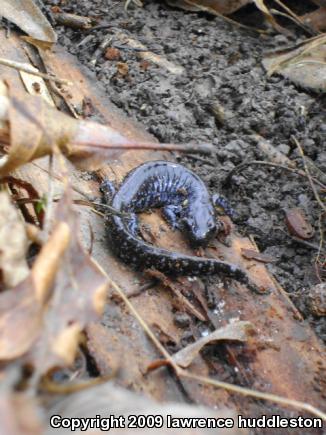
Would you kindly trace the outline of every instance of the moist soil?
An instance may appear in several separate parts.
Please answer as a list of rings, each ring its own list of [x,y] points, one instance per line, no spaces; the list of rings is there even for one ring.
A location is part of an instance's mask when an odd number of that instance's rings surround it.
[[[211,157],[176,157],[180,162],[192,169],[205,180],[211,191],[223,193],[237,213],[234,220],[241,234],[252,235],[260,250],[275,260],[266,266],[288,293],[296,306],[315,329],[321,339],[326,339],[326,318],[316,316],[309,302],[314,286],[320,282],[321,271],[315,266],[320,236],[318,221],[321,210],[306,179],[280,169],[272,169],[265,166],[249,166],[232,177],[228,185],[222,184],[230,170],[244,161],[269,160],[258,147],[254,135],[259,134],[279,151],[302,167],[301,157],[291,136],[295,136],[301,144],[305,153],[321,171],[326,171],[326,155],[324,142],[326,127],[323,118],[325,98],[309,90],[301,89],[280,76],[268,77],[262,66],[262,57],[269,51],[299,42],[307,36],[294,29],[290,37],[270,31],[266,36],[231,25],[220,18],[201,13],[186,12],[155,1],[146,1],[142,8],[131,3],[126,12],[123,2],[110,2],[106,0],[78,0],[67,2],[54,0],[45,2],[48,7],[59,6],[61,10],[93,18],[108,27],[87,32],[56,26],[60,43],[90,69],[105,88],[109,97],[126,115],[137,120],[161,142],[188,143],[211,142],[216,148]],[[303,209],[316,234],[308,243],[292,239],[285,223],[285,210],[296,207]],[[185,69],[182,74],[174,74],[163,67],[142,59],[139,52],[122,43],[120,32],[140,42],[154,53]],[[244,8],[236,18],[243,22],[262,25],[262,18],[252,5]],[[108,48],[100,50],[100,46],[106,38]]]

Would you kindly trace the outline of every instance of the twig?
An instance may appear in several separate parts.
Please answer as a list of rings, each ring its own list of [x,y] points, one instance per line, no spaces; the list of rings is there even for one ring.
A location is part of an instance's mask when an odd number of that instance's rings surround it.
[[[231,170],[227,175],[223,182],[224,185],[229,184],[232,176],[248,166],[255,165],[259,165],[272,167],[285,170],[296,174],[306,178],[308,177],[307,173],[298,169],[291,168],[287,166],[265,161],[254,160],[252,161],[243,162]],[[326,189],[326,185],[325,185],[317,179],[313,178],[314,182],[320,186],[321,188]]]
[[[302,244],[302,245],[307,247],[311,249],[313,249],[319,251],[319,246],[317,245],[302,239],[298,238],[294,236],[290,235],[287,234],[290,238],[296,242]],[[284,231],[285,235],[286,233]]]
[[[139,55],[142,59],[150,61],[164,68],[173,74],[179,75],[183,74],[185,69],[181,65],[177,65],[173,63],[164,57],[154,53],[136,39],[130,38],[127,34],[120,32],[116,33],[116,37],[119,41],[128,45],[132,48],[140,49]],[[131,1],[136,1],[134,0],[127,0],[125,4]]]
[[[323,248],[324,240],[324,233],[323,229],[322,220],[325,215],[325,213],[321,213],[319,216],[318,221],[318,226],[319,230],[320,238],[319,244],[318,251],[316,258],[316,263],[318,263],[320,258],[321,253]]]
[[[91,28],[92,26],[93,21],[91,18],[74,14],[70,13],[66,13],[60,12],[62,13],[57,13],[53,14],[53,16],[57,24],[73,28],[74,29],[78,29],[87,30]]]
[[[0,58],[0,64],[28,73],[33,75],[38,76],[46,80],[53,81],[57,83],[68,85],[72,85],[72,82],[69,81],[65,79],[58,78],[54,76],[44,73],[41,72],[37,70],[33,67],[27,64],[22,63],[9,60],[8,59]]]
[[[87,143],[85,142],[73,140],[72,145],[79,145],[81,150],[86,147],[88,151],[90,146],[93,148],[108,149],[149,149],[160,150],[173,151],[193,153],[201,153],[207,155],[211,155],[214,149],[212,145],[208,143],[192,144],[176,144],[153,142],[130,142],[114,144],[97,143],[91,142],[87,138]]]
[[[80,205],[95,205],[100,208],[104,208],[106,211],[117,215],[122,217],[126,217],[130,216],[130,214],[125,212],[122,212],[107,204],[96,204],[93,200],[93,198],[89,197],[87,194],[77,187],[71,184],[71,189],[86,199],[84,200],[75,200],[75,203],[79,202]],[[65,177],[58,176],[60,175],[53,174],[53,178],[60,182],[64,183],[67,181],[63,178]],[[36,166],[39,169],[49,174],[49,171],[48,171],[34,162],[32,164]],[[92,211],[97,214],[103,217],[103,213],[99,212],[99,211],[92,208]]]
[[[48,193],[46,205],[46,209],[44,227],[44,234],[45,239],[47,239],[49,234],[52,221],[53,203],[54,188],[53,185],[53,162],[54,158],[53,154],[50,154],[48,160],[49,170],[48,185]]]
[[[277,4],[285,10],[289,16],[287,17],[290,18],[300,27],[312,34],[312,30],[305,25],[302,21],[302,19],[298,16],[289,8],[279,0],[274,0]]]
[[[291,399],[268,393],[264,393],[256,390],[252,390],[248,388],[242,387],[216,380],[190,373],[182,369],[178,368],[178,373],[180,376],[195,380],[199,382],[226,389],[226,390],[235,392],[243,395],[265,400],[293,407],[297,409],[307,411],[313,414],[326,421],[326,414],[319,409],[307,403]]]
[[[316,200],[320,206],[324,211],[326,214],[326,207],[323,203],[318,193],[313,180],[308,169],[308,168],[303,150],[300,144],[297,139],[293,136],[291,136],[292,139],[296,145],[299,151],[302,158],[303,163],[306,175],[308,179],[310,184]]]
[[[210,385],[247,396],[253,397],[293,407],[293,408],[306,411],[321,418],[326,421],[326,414],[319,409],[307,403],[282,397],[277,395],[262,392],[220,381],[212,379],[191,373],[181,368],[174,362],[173,357],[169,354],[156,337],[147,324],[143,319],[124,293],[122,289],[109,277],[100,265],[96,261],[96,264],[109,281],[110,285],[123,301],[129,310],[139,323],[143,329],[164,357],[166,361],[173,369],[176,375],[180,378],[185,378],[194,380],[204,384]]]
[[[276,9],[272,9],[270,10],[273,15],[284,17],[298,25],[310,35],[314,35],[316,33],[314,32],[313,32],[309,29],[308,29],[303,25],[296,20],[295,18],[288,14],[280,11]]]

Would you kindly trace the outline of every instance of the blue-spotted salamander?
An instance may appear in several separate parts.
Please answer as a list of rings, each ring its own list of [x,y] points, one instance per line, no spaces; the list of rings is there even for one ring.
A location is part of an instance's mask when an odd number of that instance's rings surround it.
[[[117,210],[127,215],[123,216],[111,213],[107,215],[108,233],[113,249],[123,261],[140,269],[153,268],[165,273],[176,275],[200,275],[221,273],[247,285],[252,290],[260,292],[256,285],[250,281],[246,272],[237,265],[211,258],[193,256],[167,250],[153,245],[144,241],[139,234],[137,213],[154,208],[162,208],[165,218],[172,227],[185,231],[192,245],[197,246],[204,245],[221,230],[222,224],[216,217],[214,205],[218,205],[224,209],[227,214],[231,214],[232,210],[223,197],[216,195],[212,198],[209,194],[204,183],[197,175],[180,164],[164,161],[153,161],[142,164],[127,175],[117,191],[110,181],[104,181],[100,188],[105,202]]]

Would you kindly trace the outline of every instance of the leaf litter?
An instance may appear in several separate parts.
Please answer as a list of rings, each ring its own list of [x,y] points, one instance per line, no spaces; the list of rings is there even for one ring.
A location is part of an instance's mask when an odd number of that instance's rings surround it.
[[[73,364],[81,330],[90,322],[98,317],[103,307],[105,290],[108,282],[98,267],[82,249],[76,235],[76,217],[72,209],[71,193],[68,188],[59,204],[55,215],[56,223],[48,241],[42,248],[34,264],[28,277],[24,279],[14,288],[3,293],[4,298],[0,299],[0,317],[8,327],[11,322],[20,331],[26,330],[17,340],[12,331],[5,333],[0,342],[0,348],[3,352],[3,359],[12,359],[24,355],[23,360],[32,364],[38,377],[46,373],[52,368]],[[11,119],[11,133],[16,130],[13,119],[23,114],[24,118],[32,122],[33,128],[39,127],[37,135],[32,136],[24,151],[24,141],[22,137],[13,140],[9,154],[4,166],[4,174],[25,163],[43,155],[52,154],[54,146],[60,148],[67,132],[70,141],[74,137],[75,127],[67,123],[67,129],[62,132],[48,130],[46,122],[40,122],[37,114],[41,106],[39,101],[34,103],[37,110],[30,112],[30,105],[23,107],[20,101],[12,100],[11,105],[17,109],[15,115]],[[180,358],[181,364],[189,365],[204,345],[217,339],[245,340],[244,330],[238,325],[239,329],[228,335],[225,331],[217,330],[210,336],[196,342],[193,348],[188,346],[173,357]],[[14,344],[18,343],[18,352],[15,353],[8,343],[11,339]],[[61,149],[69,157],[74,156],[74,152],[65,152],[66,142]],[[7,307],[9,315],[10,322],[2,315]],[[21,161],[17,156],[22,150],[25,158]],[[98,404],[93,395],[92,402],[95,408]],[[89,131],[90,136],[99,125],[94,125],[94,129]],[[51,118],[45,108],[47,122]],[[32,433],[37,433],[39,425],[36,425]],[[25,409],[25,405],[21,404],[19,409]],[[22,393],[20,399],[27,400]],[[29,414],[33,415],[37,405]],[[82,159],[76,151],[77,159]],[[32,326],[26,329],[26,324]],[[34,403],[29,402],[33,408]],[[15,403],[14,399],[9,403]]]

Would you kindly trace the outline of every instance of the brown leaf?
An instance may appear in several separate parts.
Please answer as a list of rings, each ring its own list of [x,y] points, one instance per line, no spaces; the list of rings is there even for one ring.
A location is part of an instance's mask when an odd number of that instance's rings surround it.
[[[276,260],[274,258],[265,254],[259,252],[252,249],[241,249],[241,252],[244,258],[249,259],[253,259],[260,262],[264,263],[268,263],[273,262]]]
[[[29,276],[26,280],[21,283],[14,289],[6,291],[0,295],[0,360],[6,360],[16,358],[24,354],[32,345],[36,339],[40,331],[42,324],[42,306],[36,295],[31,277]]]
[[[324,92],[326,91],[326,35],[324,34],[308,40],[287,49],[277,51],[266,56],[262,62],[269,75],[278,73],[291,80],[302,87]]]
[[[11,393],[3,392],[0,396],[0,416],[1,426],[0,433],[8,435],[40,435],[44,434],[44,428],[40,418],[40,411],[36,402],[33,398],[23,393]]]
[[[22,282],[12,290],[4,292],[0,294],[0,359],[5,360],[15,358],[22,355],[29,350],[40,334],[43,323],[43,316],[45,308],[45,303],[49,297],[50,291],[62,257],[63,252],[67,246],[67,225],[59,223],[47,243],[42,249],[29,276]]]
[[[11,143],[7,155],[2,158],[0,162],[0,175],[4,176],[20,166],[36,158],[52,153],[55,145],[64,150],[66,145],[77,129],[77,124],[75,120],[51,107],[41,97],[27,95],[23,100],[18,98],[13,95],[9,100],[9,118]]]
[[[159,403],[144,396],[122,388],[110,382],[108,382],[70,395],[57,402],[48,412],[48,420],[53,415],[59,415],[63,418],[74,418],[77,424],[77,419],[82,418],[90,418],[96,415],[106,419],[109,426],[110,422],[107,416],[121,416],[121,420],[125,421],[124,428],[115,429],[115,426],[106,427],[110,434],[144,434],[155,433],[155,435],[181,434],[194,435],[206,434],[208,429],[172,429],[166,427],[167,415],[177,418],[225,418],[236,418],[236,412],[223,406],[216,409],[211,409],[207,407],[171,402]],[[156,428],[154,432],[152,428],[128,429],[128,415],[157,415],[162,416],[162,428]],[[231,429],[216,429],[210,429],[210,433],[218,435],[244,435],[248,433],[237,428]],[[51,429],[50,426],[45,435],[53,435],[56,433],[59,435],[67,434],[66,429]],[[97,435],[101,433],[101,429],[88,429],[86,433]]]
[[[312,238],[314,234],[314,229],[308,221],[303,210],[299,208],[292,208],[285,211],[286,217],[286,223],[290,233],[299,238],[306,240]]]
[[[285,29],[277,23],[275,19],[269,10],[266,6],[264,0],[253,0],[253,1],[259,10],[264,14],[265,18],[275,29],[281,33],[290,34],[290,32]]]
[[[2,16],[14,23],[33,38],[37,40],[52,44],[56,42],[56,35],[48,21],[39,8],[38,8],[33,0],[1,0],[0,5],[0,16]]]
[[[3,280],[3,284],[6,288],[15,286],[26,278],[29,273],[29,269],[26,260],[26,254],[28,246],[28,241],[24,223],[16,207],[11,202],[9,195],[5,192],[0,192],[0,268]]]
[[[320,7],[320,8],[312,12],[306,14],[300,17],[304,24],[308,25],[312,28],[317,32],[326,30],[326,4],[324,7]]]
[[[72,208],[71,194],[68,189],[58,205],[55,220],[56,224],[49,241],[44,245],[34,264],[31,274],[16,288],[0,294],[0,359],[6,360],[18,357],[29,351],[25,359],[33,364],[39,374],[43,374],[49,369],[56,366],[70,365],[74,360],[79,340],[79,334],[86,324],[98,319],[104,305],[107,282],[106,278],[79,243],[77,218]]]
[[[66,225],[70,231],[70,238],[69,243],[61,258],[60,267],[56,275],[52,296],[48,303],[41,335],[27,356],[27,360],[32,362],[39,374],[43,374],[52,367],[70,365],[74,360],[78,346],[80,333],[87,324],[98,319],[104,307],[107,284],[107,279],[80,244],[78,237],[78,224],[76,215],[72,208],[71,192],[68,190],[58,205],[55,218],[57,223]],[[38,266],[37,270],[42,276],[44,268]],[[35,282],[38,283],[38,274],[34,273]]]
[[[201,10],[214,14],[216,13],[224,15],[229,15],[231,14],[252,1],[253,0],[167,0],[170,5],[179,7],[186,10],[198,11]]]
[[[185,368],[189,366],[193,360],[198,354],[205,345],[216,341],[227,340],[246,341],[249,333],[253,330],[253,326],[250,322],[244,321],[240,321],[231,323],[226,326],[216,330],[207,336],[202,338],[198,340],[194,343],[187,346],[173,355],[173,361],[181,367]]]
[[[76,165],[83,169],[94,170],[104,165],[107,160],[116,158],[121,152],[116,149],[152,149],[208,153],[212,152],[212,144],[161,144],[153,142],[146,142],[140,143],[127,139],[124,135],[110,127],[93,122],[75,119],[51,107],[41,98],[37,96],[27,95],[23,98],[13,95],[7,96],[5,87],[0,84],[0,101],[3,107],[0,106],[0,137],[3,141],[8,140],[9,127],[6,123],[9,119],[10,133],[10,143],[7,149],[8,154],[0,159],[0,177],[6,176],[12,171],[22,165],[45,155],[52,154],[55,150],[59,150]]]

